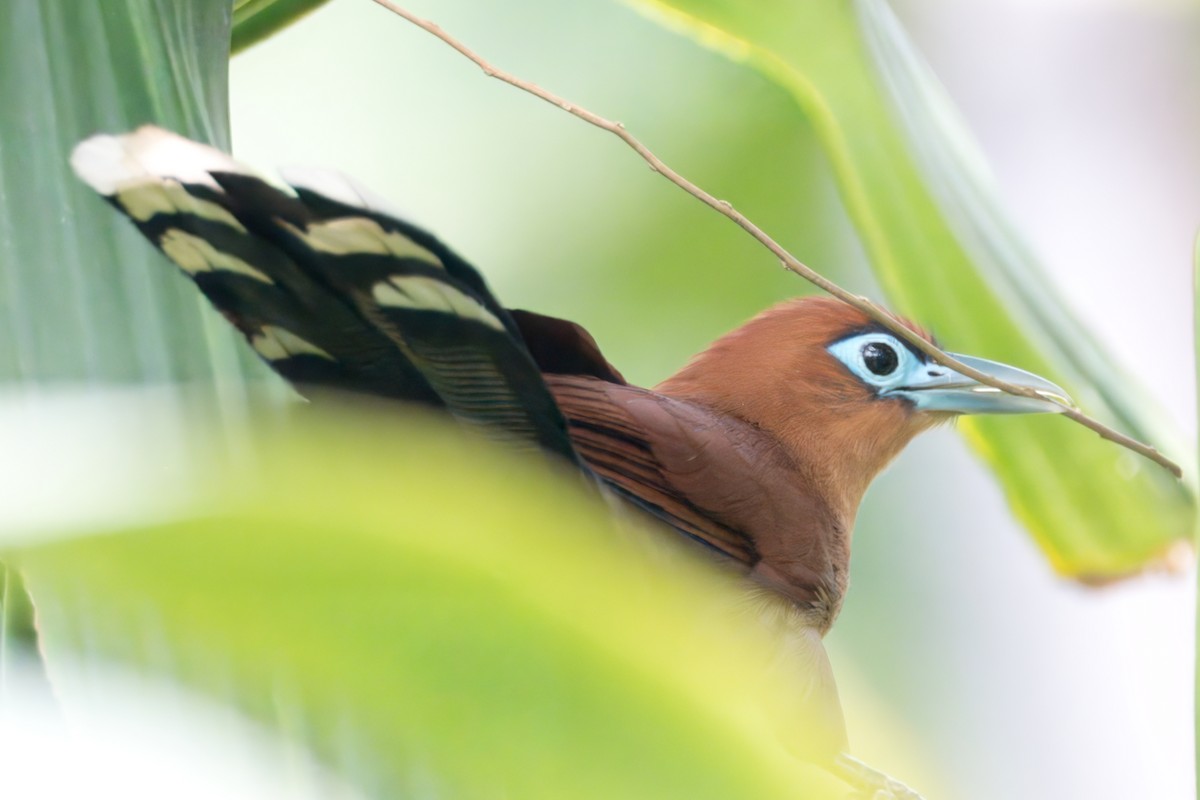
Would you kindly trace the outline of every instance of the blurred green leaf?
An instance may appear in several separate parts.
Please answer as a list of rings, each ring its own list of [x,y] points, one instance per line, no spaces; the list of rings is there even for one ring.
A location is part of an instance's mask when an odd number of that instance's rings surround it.
[[[771,672],[763,665],[777,663],[780,646],[746,618],[740,586],[671,552],[648,549],[646,534],[614,524],[611,510],[577,482],[423,417],[398,425],[395,412],[376,418],[357,409],[349,418],[308,418],[306,428],[259,439],[254,456],[240,465],[205,456],[202,430],[182,449],[193,472],[191,495],[169,522],[18,549],[13,554],[38,605],[43,648],[61,693],[63,667],[79,656],[118,659],[208,692],[299,738],[375,796],[604,798],[645,797],[731,798],[844,797],[848,788],[803,758],[817,729],[804,715],[804,665]],[[136,462],[174,470],[167,436],[131,437]],[[135,508],[148,500],[132,490],[128,502]]]
[[[241,374],[267,374],[202,300],[131,227],[117,222],[114,212],[74,177],[67,155],[81,139],[98,131],[123,131],[151,122],[221,146],[228,146],[227,85],[230,13],[228,3],[208,0],[128,0],[122,3],[68,3],[51,0],[11,0],[0,15],[0,91],[6,110],[0,117],[0,381],[30,387],[57,382],[189,381],[208,385],[223,409],[239,412],[245,400],[240,384]],[[4,620],[0,648],[16,646],[32,635],[27,604],[18,576],[5,568]]]
[[[237,53],[280,30],[326,2],[328,0],[234,0],[232,26],[232,52]]]
[[[12,0],[0,16],[0,92],[6,109],[0,117],[0,381],[210,381],[216,376],[236,376],[244,370],[265,374],[236,344],[232,332],[128,225],[117,225],[113,211],[75,178],[68,164],[69,151],[83,138],[98,131],[127,131],[149,121],[225,148],[228,144],[227,83],[230,13],[228,1],[129,0],[122,3],[67,3],[48,0]],[[236,401],[236,393],[226,381],[222,399]]]
[[[1057,380],[1087,411],[1175,453],[1182,438],[1167,429],[1151,404],[1074,319],[991,204],[964,152],[961,134],[946,123],[948,102],[929,76],[882,0],[789,3],[779,0],[750,4],[726,0],[633,0],[655,18],[756,69],[790,92],[809,118],[833,166],[845,204],[893,306],[934,329],[951,350],[1006,361]],[[1093,579],[1124,575],[1166,556],[1174,542],[1191,535],[1192,499],[1186,488],[1161,469],[1071,423],[1050,417],[1007,419],[967,417],[959,424],[972,445],[995,471],[1014,510],[1061,573]]]
[[[0,562],[0,673],[4,672],[7,664],[8,648],[13,645],[24,646],[33,646],[36,642],[36,631],[34,625],[33,607],[20,575],[12,568]]]
[[[12,637],[33,641],[32,610],[28,600],[28,596],[20,576],[10,569],[0,565],[0,632],[0,643]]]

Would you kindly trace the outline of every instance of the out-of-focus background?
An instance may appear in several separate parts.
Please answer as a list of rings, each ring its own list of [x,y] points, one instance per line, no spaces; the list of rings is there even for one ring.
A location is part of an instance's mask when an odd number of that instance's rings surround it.
[[[480,266],[504,302],[574,319],[584,324],[631,381],[652,385],[717,336],[770,303],[809,290],[738,230],[649,171],[615,139],[492,80],[429,36],[367,2],[336,0],[299,24],[233,60],[231,85],[234,152],[262,169],[297,163],[329,165],[359,178]],[[1193,575],[1143,577],[1100,590],[1060,581],[1012,518],[986,471],[949,429],[918,440],[871,489],[857,527],[850,599],[829,641],[858,753],[885,762],[903,752],[903,777],[932,797],[1193,798],[1192,773]],[[1121,364],[1140,378],[1189,437],[1195,435],[1190,256],[1200,205],[1200,49],[1200,6],[1193,2],[1030,0],[895,0],[893,6],[963,113],[994,169],[998,194],[1071,303]],[[409,3],[502,67],[625,124],[676,168],[744,211],[805,261],[856,291],[879,296],[819,153],[791,99],[764,79],[608,0],[422,1]],[[887,720],[866,725],[861,703],[883,706]]]

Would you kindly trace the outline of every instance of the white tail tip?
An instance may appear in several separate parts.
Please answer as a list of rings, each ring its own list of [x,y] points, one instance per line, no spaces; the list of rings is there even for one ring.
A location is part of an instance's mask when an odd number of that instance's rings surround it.
[[[74,148],[70,161],[72,168],[82,180],[102,195],[111,196],[123,188],[156,179],[171,178],[183,183],[217,186],[210,172],[247,172],[246,168],[221,151],[151,125],[145,125],[130,133],[118,135],[98,134],[83,141]]]

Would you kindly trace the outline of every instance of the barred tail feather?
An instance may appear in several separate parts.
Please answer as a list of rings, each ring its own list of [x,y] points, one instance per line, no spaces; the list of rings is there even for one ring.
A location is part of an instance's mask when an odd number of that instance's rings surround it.
[[[429,233],[394,216],[384,202],[340,176],[310,171],[292,174],[294,196],[270,185],[222,152],[149,125],[124,136],[95,136],[78,145],[71,158],[76,174],[109,201],[190,278],[268,364],[305,394],[324,386],[445,407],[458,418],[502,438],[552,451],[579,464],[562,416],[511,316],[495,299],[478,272]]]

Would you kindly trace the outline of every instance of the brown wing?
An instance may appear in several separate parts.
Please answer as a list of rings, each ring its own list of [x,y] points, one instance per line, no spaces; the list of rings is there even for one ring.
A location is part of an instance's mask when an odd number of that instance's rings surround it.
[[[586,463],[615,491],[661,520],[694,539],[750,567],[758,560],[752,542],[743,534],[721,522],[695,504],[674,485],[655,451],[656,440],[660,446],[669,442],[672,449],[687,448],[686,441],[674,442],[654,425],[647,427],[630,408],[629,402],[654,395],[646,390],[628,386],[623,377],[604,357],[593,337],[579,323],[521,310],[509,310],[568,423],[572,442]]]
[[[656,451],[656,442],[661,447],[664,432],[647,428],[629,409],[629,404],[645,399],[654,402],[652,393],[636,387],[614,384],[588,377],[547,375],[547,381],[568,422],[569,433],[576,448],[587,464],[619,493],[685,534],[750,568],[759,560],[753,543],[745,534],[727,525],[699,506],[676,486]],[[673,449],[688,448],[686,441],[671,442]]]
[[[754,579],[812,612],[814,624],[824,629],[832,619],[845,587],[843,537],[824,536],[832,522],[829,512],[773,439],[752,425],[698,405],[632,386],[615,384],[585,376],[546,375],[547,382],[566,419],[573,444],[584,461],[614,490],[687,536],[701,542],[746,569]]]
[[[824,631],[832,620],[845,588],[846,536],[832,534],[839,523],[773,437],[736,417],[681,399],[629,385],[602,355],[593,338],[578,324],[519,310],[511,314],[567,422],[569,435],[576,452],[609,488],[638,507],[750,573],[751,577],[805,609],[813,625]]]

